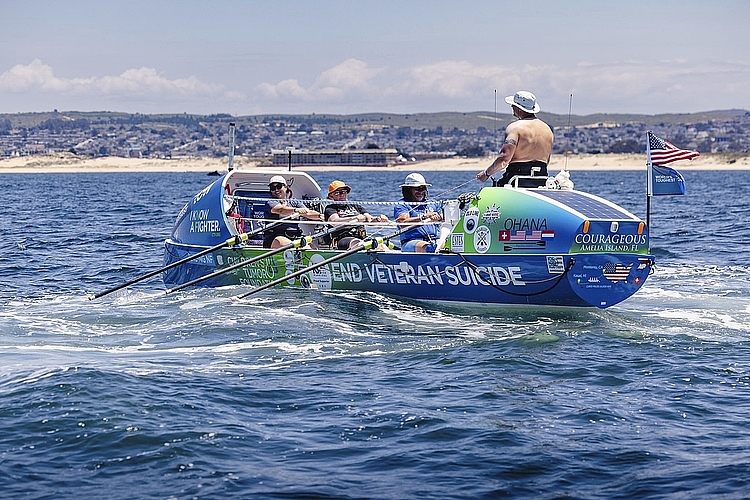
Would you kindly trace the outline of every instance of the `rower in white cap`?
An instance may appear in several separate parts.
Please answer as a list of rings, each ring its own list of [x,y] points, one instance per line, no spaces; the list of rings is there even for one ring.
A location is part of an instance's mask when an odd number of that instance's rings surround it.
[[[280,175],[274,175],[270,180],[268,185],[271,197],[264,207],[264,218],[271,221],[283,218],[287,219],[294,215],[315,221],[322,220],[322,214],[305,206],[301,200],[289,199],[291,195],[286,179]],[[302,231],[296,223],[281,222],[271,226],[264,233],[263,248],[279,248],[288,244],[302,235]]]
[[[403,197],[394,208],[394,217],[399,224],[407,223],[414,224],[414,228],[404,232],[400,237],[401,243],[401,250],[405,252],[426,252],[431,253],[436,251],[439,238],[439,226],[433,223],[443,221],[442,212],[439,202],[428,199],[428,186],[431,186],[420,173],[410,173],[401,186]]]

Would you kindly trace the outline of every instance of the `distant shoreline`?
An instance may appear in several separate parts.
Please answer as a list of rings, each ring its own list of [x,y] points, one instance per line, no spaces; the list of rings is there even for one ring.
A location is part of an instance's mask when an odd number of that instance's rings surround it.
[[[111,157],[81,158],[71,154],[59,153],[58,154],[17,157],[0,160],[0,174],[17,173],[79,173],[110,172],[226,172],[227,158],[156,159]],[[387,167],[325,166],[294,167],[300,170],[312,172],[335,171],[481,171],[493,161],[493,157],[478,158],[451,158],[402,163]],[[553,155],[549,167],[550,172],[557,172],[565,166],[570,171],[583,170],[613,171],[622,170],[645,170],[646,155],[642,154],[565,155]],[[750,170],[750,155],[705,154],[691,161],[680,161],[670,165],[679,170]],[[258,163],[236,156],[234,165],[238,169],[250,169],[259,167]],[[260,167],[284,171],[287,167]]]

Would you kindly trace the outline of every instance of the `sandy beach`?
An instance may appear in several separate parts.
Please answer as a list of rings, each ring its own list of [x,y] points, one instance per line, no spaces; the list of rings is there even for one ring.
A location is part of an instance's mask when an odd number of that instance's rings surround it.
[[[62,173],[85,172],[199,172],[226,171],[227,158],[183,158],[166,160],[160,159],[111,157],[91,158],[80,158],[72,154],[61,153],[59,154],[18,157],[0,160],[0,173]],[[644,170],[646,161],[645,154],[601,154],[599,155],[553,155],[549,170],[554,173],[565,167],[570,170]],[[320,166],[300,168],[307,171],[342,171],[367,170],[426,171],[455,170],[478,171],[489,165],[494,157],[483,158],[453,158],[404,163],[387,167]],[[716,154],[707,154],[690,161],[680,161],[671,165],[680,170],[750,170],[750,156],[732,156]],[[235,168],[242,169],[263,167],[259,162],[245,158],[235,157]],[[286,168],[278,168],[282,172]]]

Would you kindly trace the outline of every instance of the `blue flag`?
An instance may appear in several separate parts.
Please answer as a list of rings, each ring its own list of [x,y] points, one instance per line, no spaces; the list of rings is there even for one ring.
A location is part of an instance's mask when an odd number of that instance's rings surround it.
[[[655,196],[662,195],[685,195],[685,188],[684,179],[679,172],[669,167],[653,164],[651,167],[652,194]]]

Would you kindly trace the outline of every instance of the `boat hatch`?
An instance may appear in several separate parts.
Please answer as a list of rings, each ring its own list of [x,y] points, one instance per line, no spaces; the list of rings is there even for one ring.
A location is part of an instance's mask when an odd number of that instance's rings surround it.
[[[609,220],[613,219],[622,220],[641,220],[629,212],[618,206],[606,201],[582,192],[562,190],[539,190],[534,190],[533,193],[553,200],[579,213],[585,218],[591,220],[602,219]]]
[[[234,170],[228,175],[225,181],[229,193],[236,195],[238,191],[251,192],[264,192],[262,197],[267,198],[271,195],[268,192],[268,183],[273,176],[280,175],[284,177],[293,197],[301,199],[312,199],[319,198],[321,194],[320,188],[314,180],[307,174],[303,172],[289,172],[269,171],[265,170],[259,171],[242,171]]]

